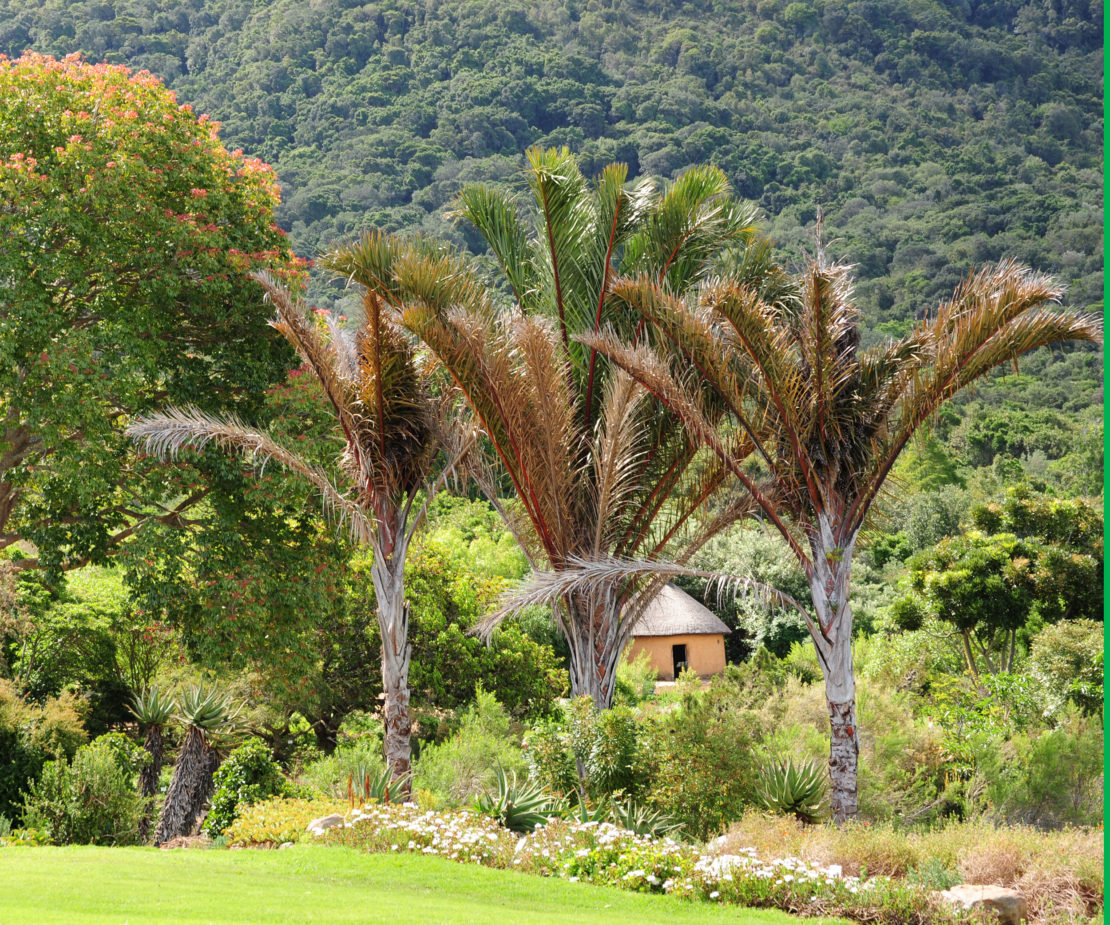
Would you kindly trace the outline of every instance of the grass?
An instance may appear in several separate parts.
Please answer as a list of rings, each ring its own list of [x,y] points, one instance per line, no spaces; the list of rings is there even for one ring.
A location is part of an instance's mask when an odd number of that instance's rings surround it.
[[[0,921],[3,925],[187,923],[410,923],[429,925],[564,923],[618,922],[624,925],[665,921],[670,925],[728,923],[735,925],[785,925],[802,921],[779,911],[723,908],[465,865],[422,856],[370,855],[339,847],[299,846],[281,851],[159,850],[138,848],[50,847],[0,849]]]
[[[846,874],[858,875],[864,868],[869,875],[910,876],[927,869],[942,869],[964,883],[1001,885],[1019,890],[1030,903],[1030,925],[1102,921],[1104,882],[1103,829],[1070,829],[1043,831],[1025,826],[995,826],[982,822],[953,823],[931,830],[898,831],[889,824],[843,826],[839,828],[831,825],[805,826],[783,818],[750,813],[731,827],[722,848],[726,852],[742,846],[753,846],[762,857],[792,855],[821,865],[840,864]]]

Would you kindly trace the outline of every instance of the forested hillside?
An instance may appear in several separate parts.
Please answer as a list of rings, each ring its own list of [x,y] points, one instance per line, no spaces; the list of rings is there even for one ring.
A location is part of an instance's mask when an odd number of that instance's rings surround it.
[[[379,0],[266,0],[0,0],[0,50],[12,56],[29,47],[56,55],[73,52],[150,69],[196,107],[222,121],[224,140],[274,164],[286,190],[280,217],[304,256],[372,225],[445,232],[444,208],[462,180],[509,178],[527,145],[567,144],[580,152],[588,172],[616,158],[637,172],[668,176],[702,161],[723,166],[739,193],[760,203],[775,237],[796,255],[809,241],[818,208],[837,255],[856,263],[870,320],[894,331],[946,294],[970,267],[1008,254],[1065,280],[1075,308],[1101,303],[1101,4],[1087,0],[988,0],[984,2],[771,0],[668,2],[645,0]]]

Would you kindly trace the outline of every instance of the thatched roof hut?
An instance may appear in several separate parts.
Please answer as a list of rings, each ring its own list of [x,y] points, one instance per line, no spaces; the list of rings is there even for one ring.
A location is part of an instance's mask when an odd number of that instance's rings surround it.
[[[684,667],[704,677],[721,673],[726,665],[723,636],[731,631],[710,609],[669,583],[647,607],[633,629],[629,658],[635,658],[642,652],[647,652],[660,680],[673,680]]]

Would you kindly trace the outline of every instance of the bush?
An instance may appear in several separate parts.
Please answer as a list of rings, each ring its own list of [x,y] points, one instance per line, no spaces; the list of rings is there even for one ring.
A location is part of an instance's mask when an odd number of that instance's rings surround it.
[[[1035,734],[1020,734],[998,747],[982,746],[977,756],[976,783],[985,790],[989,816],[999,822],[1032,824],[1042,827],[1059,827],[1065,825],[1098,825],[1103,817],[1103,734],[1100,722],[1073,709],[1058,728]]]
[[[300,781],[310,790],[336,800],[347,799],[348,782],[358,780],[368,773],[375,774],[384,767],[380,742],[370,738],[353,740],[349,743],[341,744],[332,755],[325,756],[303,767],[299,776]]]
[[[137,843],[139,823],[147,801],[136,793],[134,772],[128,770],[116,742],[98,740],[77,750],[71,763],[61,760],[47,762],[39,779],[31,784],[26,796],[23,816],[26,827],[44,829],[55,844],[127,845]]]
[[[736,688],[717,678],[704,693],[685,695],[678,709],[662,715],[646,724],[640,749],[639,773],[648,788],[645,803],[682,822],[691,834],[704,837],[720,831],[754,801],[755,766],[752,751],[756,730],[752,712],[738,707]]]
[[[19,823],[22,811],[22,793],[40,774],[48,759],[69,760],[87,739],[78,708],[78,701],[70,694],[48,699],[42,707],[23,701],[10,681],[0,679],[0,754],[5,758],[0,764],[0,813]]]
[[[274,796],[299,796],[298,788],[284,777],[267,747],[261,741],[252,741],[236,748],[216,771],[213,778],[214,791],[209,812],[202,830],[211,837],[220,836],[238,816],[244,807]]]
[[[314,819],[336,813],[346,813],[350,808],[348,802],[322,798],[314,799],[277,797],[246,806],[225,831],[223,836],[229,846],[254,847],[275,847],[286,842],[298,842],[305,838],[312,838],[306,834],[307,825]]]
[[[496,778],[496,769],[500,767],[510,774],[526,772],[526,768],[517,737],[512,734],[510,717],[494,695],[483,690],[479,684],[475,702],[463,715],[459,730],[446,742],[425,746],[415,762],[414,783],[420,789],[430,791],[447,805],[457,806],[470,801],[480,793],[494,786]]]
[[[1046,626],[1031,641],[1030,673],[1044,691],[1047,715],[1055,716],[1069,700],[1086,713],[1095,714],[1103,710],[1103,624],[1095,621],[1079,619]]]

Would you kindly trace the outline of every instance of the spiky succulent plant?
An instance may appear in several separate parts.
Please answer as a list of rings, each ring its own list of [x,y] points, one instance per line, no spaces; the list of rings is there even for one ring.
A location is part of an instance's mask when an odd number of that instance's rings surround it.
[[[826,770],[813,762],[794,763],[791,759],[771,762],[762,769],[758,793],[761,804],[773,813],[791,815],[805,823],[812,824],[822,821],[828,815],[825,800],[828,787]]]
[[[561,815],[560,809],[550,795],[532,782],[519,783],[514,771],[509,777],[499,765],[495,770],[496,780],[496,794],[487,791],[477,796],[473,804],[474,811],[493,817],[502,825],[510,830],[523,833],[532,831],[537,825],[541,825]]]

